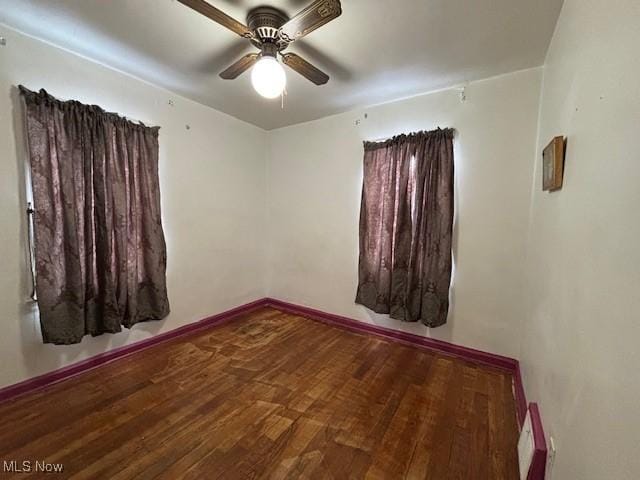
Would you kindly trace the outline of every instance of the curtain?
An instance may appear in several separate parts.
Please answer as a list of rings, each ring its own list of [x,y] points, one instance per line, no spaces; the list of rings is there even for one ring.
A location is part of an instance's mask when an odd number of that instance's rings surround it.
[[[26,113],[26,131],[33,191],[36,288],[42,334],[44,343],[65,344],[79,343],[85,334],[115,333],[142,321],[162,319],[170,312],[166,288],[166,247],[161,221],[158,169],[158,127],[146,127],[99,108],[74,101],[59,101],[42,90],[36,93],[20,86]]]
[[[364,142],[364,171],[359,230],[360,240],[359,275],[356,302],[378,313],[390,314],[391,318],[407,321],[419,321],[432,328],[446,323],[449,301],[449,293],[452,265],[451,251],[454,208],[453,193],[454,184],[453,129],[439,130],[401,135],[385,142]]]

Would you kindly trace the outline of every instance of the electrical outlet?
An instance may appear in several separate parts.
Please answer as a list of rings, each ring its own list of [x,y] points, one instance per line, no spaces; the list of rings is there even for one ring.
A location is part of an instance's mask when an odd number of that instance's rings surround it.
[[[549,439],[549,443],[547,460],[546,473],[546,480],[550,480],[553,478],[552,475],[553,467],[555,463],[556,457],[556,450],[554,437],[550,436]]]

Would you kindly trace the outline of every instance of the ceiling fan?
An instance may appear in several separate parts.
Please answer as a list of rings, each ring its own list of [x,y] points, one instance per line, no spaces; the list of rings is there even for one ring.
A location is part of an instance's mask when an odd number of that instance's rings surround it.
[[[328,82],[329,76],[299,56],[294,53],[283,53],[289,44],[303,37],[341,15],[342,11],[340,0],[316,0],[292,18],[276,8],[264,6],[252,9],[247,16],[247,26],[241,23],[210,4],[204,0],[177,0],[180,2],[250,41],[261,52],[247,54],[220,73],[220,77],[227,80],[234,79],[253,66],[251,82],[258,93],[267,98],[275,98],[281,95],[286,85],[286,75],[278,59],[279,55],[283,63],[318,86]]]

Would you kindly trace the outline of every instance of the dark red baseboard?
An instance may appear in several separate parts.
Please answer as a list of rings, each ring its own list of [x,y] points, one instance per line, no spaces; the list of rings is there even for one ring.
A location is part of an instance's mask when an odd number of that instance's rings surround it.
[[[377,335],[397,342],[455,357],[507,371],[513,374],[514,382],[514,394],[520,426],[524,420],[527,404],[520,374],[519,362],[515,359],[449,343],[439,340],[369,324],[342,316],[336,315],[270,298],[264,298],[204,319],[194,323],[100,354],[79,362],[0,389],[0,402],[49,386],[115,360],[123,358],[160,343],[222,324],[238,316],[266,306],[290,313],[362,333]]]
[[[544,480],[545,476],[547,457],[548,452],[541,417],[537,403],[529,403],[529,412],[534,442],[534,452],[530,468],[527,476],[527,480]]]
[[[527,403],[521,378],[518,360],[500,355],[489,353],[439,340],[366,323],[364,322],[302,306],[289,303],[276,299],[266,298],[267,305],[282,311],[345,328],[350,330],[380,336],[401,343],[451,356],[484,365],[507,371],[513,375],[514,382],[513,386],[517,415],[521,427],[526,413]]]
[[[514,397],[516,402],[516,406],[519,424],[519,426],[521,429],[525,419],[527,408],[527,401],[521,374],[521,371],[519,363],[513,372],[513,381]]]
[[[266,299],[261,299],[224,312],[152,337],[99,354],[84,360],[44,374],[0,389],[0,402],[15,398],[24,394],[33,392],[80,374],[100,366],[131,355],[142,350],[167,341],[222,324],[238,316],[266,306]]]

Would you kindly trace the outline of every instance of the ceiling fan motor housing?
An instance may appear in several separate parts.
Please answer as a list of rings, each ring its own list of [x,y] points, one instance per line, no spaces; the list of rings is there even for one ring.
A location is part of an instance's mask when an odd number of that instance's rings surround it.
[[[275,56],[275,51],[272,55],[270,47],[268,52],[264,52],[263,45],[268,43],[280,46],[280,39],[279,28],[289,20],[288,16],[278,9],[270,7],[257,7],[249,12],[247,19],[248,26],[255,34],[262,45],[257,45],[263,50],[263,54]]]

